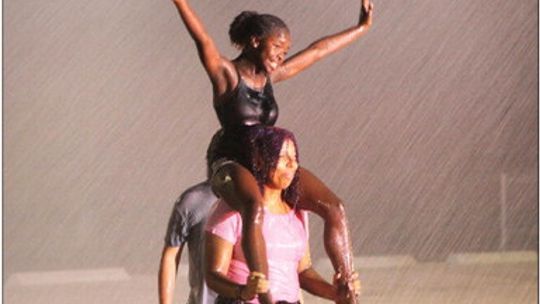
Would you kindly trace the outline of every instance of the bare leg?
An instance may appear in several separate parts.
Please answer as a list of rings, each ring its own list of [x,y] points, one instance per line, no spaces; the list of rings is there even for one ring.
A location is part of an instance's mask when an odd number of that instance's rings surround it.
[[[250,271],[256,271],[262,273],[268,278],[268,267],[265,242],[262,232],[262,226],[264,218],[262,199],[256,180],[250,172],[239,164],[231,162],[220,167],[212,178],[212,184],[213,190],[233,208],[241,213],[243,225],[242,237],[242,247]],[[259,294],[259,300],[264,304],[271,304],[272,300],[269,292],[264,294]]]
[[[322,217],[324,221],[324,241],[325,249],[331,261],[336,273],[341,275],[338,281],[338,303],[356,303],[356,297],[349,280],[353,272],[352,251],[347,221],[344,208],[340,199],[321,181],[314,175],[305,168],[299,168],[300,184],[301,187],[300,192],[299,207],[306,210],[312,211]]]

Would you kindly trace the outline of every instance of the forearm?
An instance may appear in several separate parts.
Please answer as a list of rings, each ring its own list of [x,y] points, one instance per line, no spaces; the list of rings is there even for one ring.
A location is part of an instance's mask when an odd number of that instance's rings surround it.
[[[220,295],[224,297],[235,299],[240,298],[240,294],[242,289],[246,285],[238,284],[232,281],[225,275],[216,271],[209,272],[206,273],[206,282],[209,288],[215,291]]]
[[[347,29],[335,34],[324,37],[312,43],[308,48],[314,50],[314,53],[317,58],[321,58],[333,53],[345,47],[358,39],[366,33],[369,28],[369,25],[358,25]]]
[[[271,76],[273,81],[276,82],[284,80],[292,77],[304,70],[316,62],[329,55],[347,46],[357,40],[366,33],[371,26],[372,14],[373,5],[368,3],[368,8],[364,3],[361,13],[360,20],[358,24],[342,31],[322,38],[310,44],[308,47],[297,53],[285,61],[281,68],[276,70]]]
[[[198,46],[202,44],[212,42],[206,31],[203,24],[199,18],[190,6],[187,0],[173,0],[173,1],[177,8],[181,18],[187,29],[189,33],[195,42]]]
[[[174,257],[163,257],[161,260],[159,272],[158,276],[158,280],[159,304],[172,304],[175,284],[176,279],[177,267]]]
[[[336,298],[336,290],[334,286],[328,282],[323,278],[311,267],[299,273],[299,279],[301,288],[314,295],[330,300],[334,301]]]

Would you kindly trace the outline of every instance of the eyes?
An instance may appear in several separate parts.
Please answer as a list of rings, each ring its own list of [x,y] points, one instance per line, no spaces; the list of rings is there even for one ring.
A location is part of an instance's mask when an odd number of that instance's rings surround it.
[[[285,155],[280,155],[278,162],[281,163],[285,164],[294,163],[296,164],[297,163],[296,159],[296,155],[291,155],[283,154]]]
[[[274,45],[273,43],[273,47],[276,49],[285,50],[281,53],[283,53],[283,55],[287,55],[288,53],[288,47],[283,46],[279,44],[275,43]]]

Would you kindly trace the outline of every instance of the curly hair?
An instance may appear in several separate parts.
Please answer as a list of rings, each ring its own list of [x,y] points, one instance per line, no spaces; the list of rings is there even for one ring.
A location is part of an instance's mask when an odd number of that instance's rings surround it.
[[[293,133],[282,128],[260,125],[235,129],[234,132],[227,132],[219,131],[214,137],[211,146],[208,150],[209,152],[208,162],[210,166],[217,159],[224,158],[236,161],[251,172],[255,178],[258,184],[260,193],[264,195],[264,185],[270,182],[270,176],[276,168],[280,157],[280,152],[285,141],[290,139],[293,143],[296,151],[296,161],[299,162],[298,147]],[[299,194],[299,179],[297,171],[289,187],[282,191],[282,199],[294,208],[298,202]]]
[[[299,162],[298,149],[297,143],[293,133],[285,129],[275,127],[263,126],[251,127],[247,137],[250,142],[246,147],[249,157],[243,165],[250,169],[257,181],[259,186],[259,190],[264,194],[264,185],[270,182],[271,175],[276,168],[280,157],[280,152],[285,141],[290,140],[294,145],[296,152],[296,161]],[[298,192],[299,188],[298,181],[298,170],[289,186],[283,190],[282,195],[283,200],[293,207],[296,206],[299,196]]]
[[[284,21],[278,17],[270,14],[260,14],[254,11],[244,11],[237,15],[231,24],[229,30],[229,36],[232,43],[242,49],[248,45],[251,37],[257,37],[261,39],[264,39],[277,30],[284,30],[288,32],[290,31]]]

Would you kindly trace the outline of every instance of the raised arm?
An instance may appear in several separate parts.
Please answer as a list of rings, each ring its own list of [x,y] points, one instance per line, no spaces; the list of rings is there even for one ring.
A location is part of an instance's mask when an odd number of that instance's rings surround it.
[[[369,0],[362,0],[360,15],[358,24],[340,32],[322,38],[312,43],[306,48],[293,55],[289,58],[277,69],[270,75],[273,82],[278,82],[292,77],[309,67],[316,62],[329,55],[341,49],[355,41],[363,35],[370,28],[372,23],[373,5]]]
[[[220,53],[212,38],[210,37],[201,21],[190,6],[187,0],[173,0],[173,1],[177,8],[182,20],[195,43],[198,51],[199,57],[207,73],[215,87],[218,86],[218,91],[224,86],[226,85],[225,78],[225,62]]]

